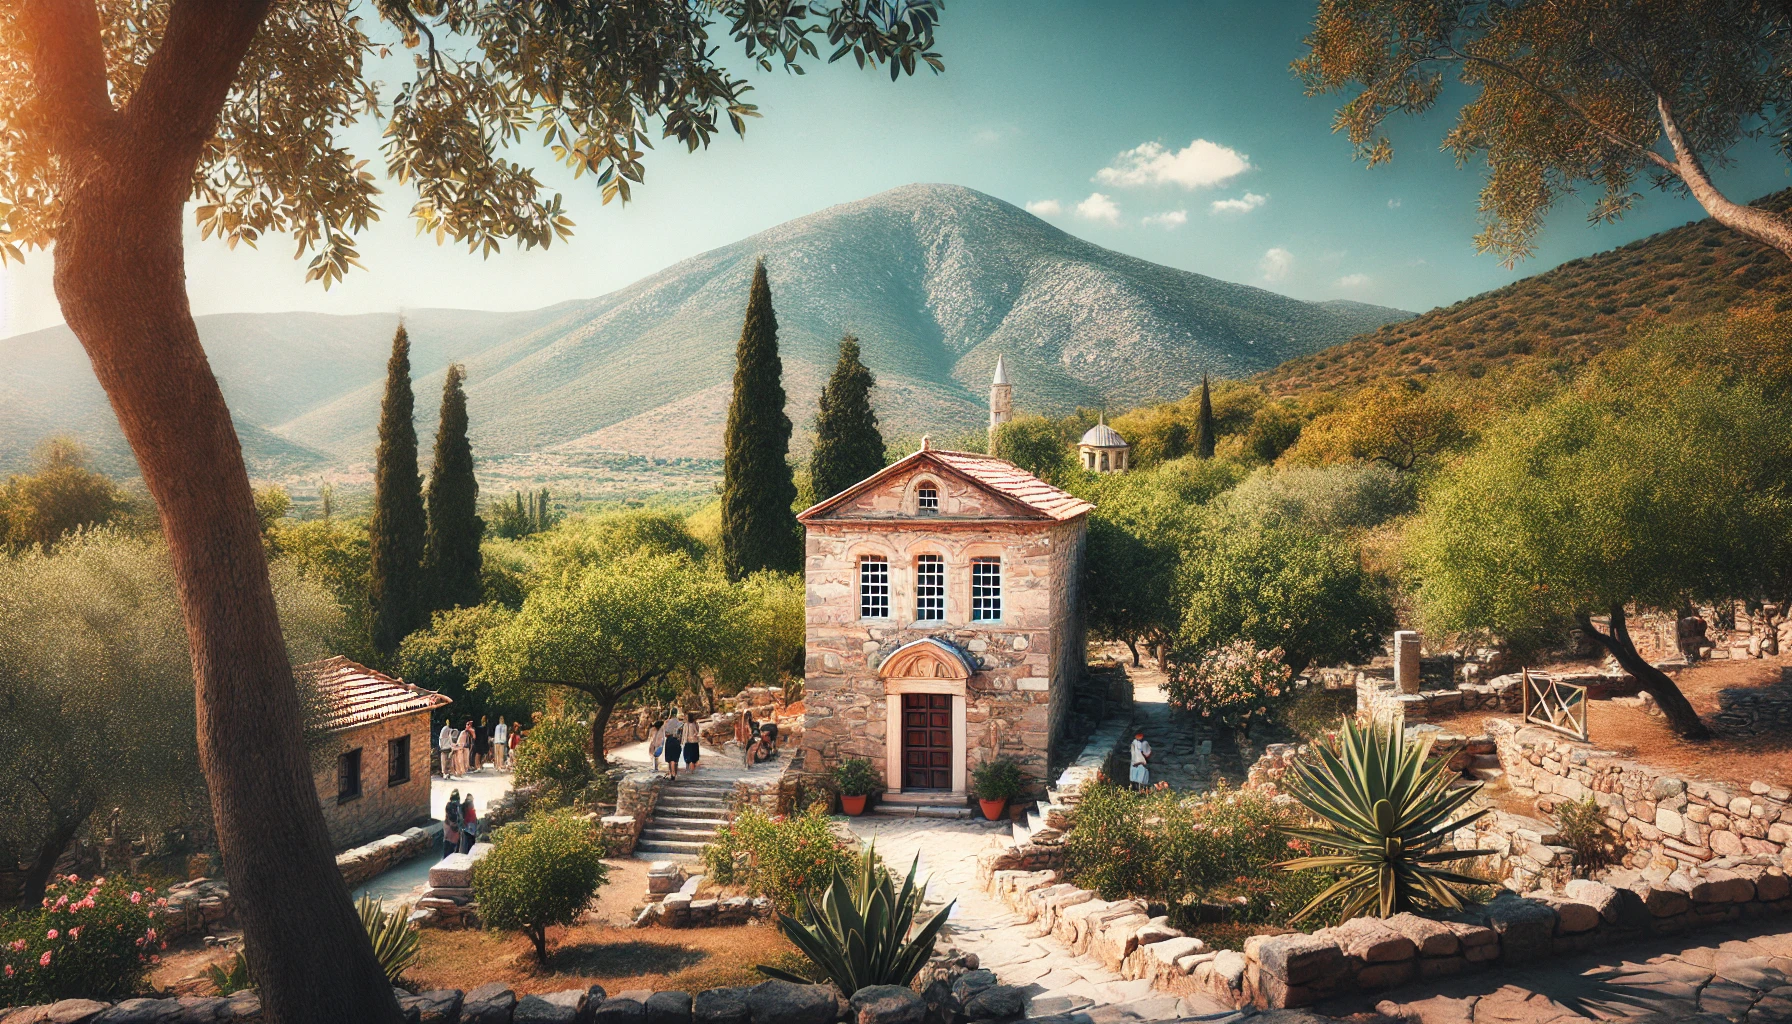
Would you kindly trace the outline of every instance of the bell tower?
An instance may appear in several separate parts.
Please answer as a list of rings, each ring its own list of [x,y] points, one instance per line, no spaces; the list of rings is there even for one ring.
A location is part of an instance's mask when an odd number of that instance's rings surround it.
[[[1003,358],[999,355],[992,382],[989,406],[989,427],[988,450],[990,455],[997,455],[997,430],[1012,419],[1012,389],[1007,377]]]

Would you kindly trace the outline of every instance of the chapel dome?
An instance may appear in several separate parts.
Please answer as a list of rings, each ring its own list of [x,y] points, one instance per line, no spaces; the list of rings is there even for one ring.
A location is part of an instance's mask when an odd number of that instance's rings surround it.
[[[1124,448],[1129,446],[1121,435],[1103,422],[1091,427],[1081,438],[1080,445],[1101,448]]]

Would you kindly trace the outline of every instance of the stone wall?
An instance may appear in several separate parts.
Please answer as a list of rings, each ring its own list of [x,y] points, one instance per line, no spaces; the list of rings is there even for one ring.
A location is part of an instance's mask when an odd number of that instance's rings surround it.
[[[1354,683],[1357,691],[1357,711],[1359,719],[1367,721],[1422,723],[1434,717],[1479,710],[1513,712],[1522,711],[1522,679],[1517,673],[1498,676],[1483,682],[1466,682],[1446,689],[1425,689],[1411,693],[1402,692],[1394,680],[1370,672],[1356,671]]]
[[[601,828],[608,856],[627,856],[632,854],[642,831],[653,816],[661,790],[668,780],[663,774],[653,771],[642,771],[625,774],[617,781],[617,803],[613,814],[602,817]]]
[[[341,850],[430,820],[431,745],[427,710],[323,735],[310,749],[314,782],[333,844]],[[361,752],[361,795],[339,801],[338,761],[341,754],[358,748]],[[403,782],[389,786],[388,742],[403,736],[410,737],[408,772]]]

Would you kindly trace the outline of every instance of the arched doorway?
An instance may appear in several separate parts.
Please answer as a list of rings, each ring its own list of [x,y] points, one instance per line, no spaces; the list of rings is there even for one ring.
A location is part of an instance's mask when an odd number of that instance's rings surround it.
[[[886,786],[891,793],[936,791],[962,797],[966,791],[965,701],[967,680],[976,672],[966,655],[950,644],[931,637],[904,644],[883,661],[878,672],[884,684],[886,711]]]

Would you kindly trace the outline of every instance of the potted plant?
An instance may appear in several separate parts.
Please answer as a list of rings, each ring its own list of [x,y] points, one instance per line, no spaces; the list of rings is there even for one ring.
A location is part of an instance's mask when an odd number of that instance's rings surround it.
[[[1022,777],[1019,766],[1012,760],[1001,758],[980,763],[974,770],[974,787],[984,815],[990,820],[998,820],[1004,815],[1008,801],[1021,793]]]
[[[868,759],[860,758],[846,758],[833,768],[831,774],[841,794],[842,809],[848,816],[858,816],[864,812],[868,797],[878,788],[879,780]]]

